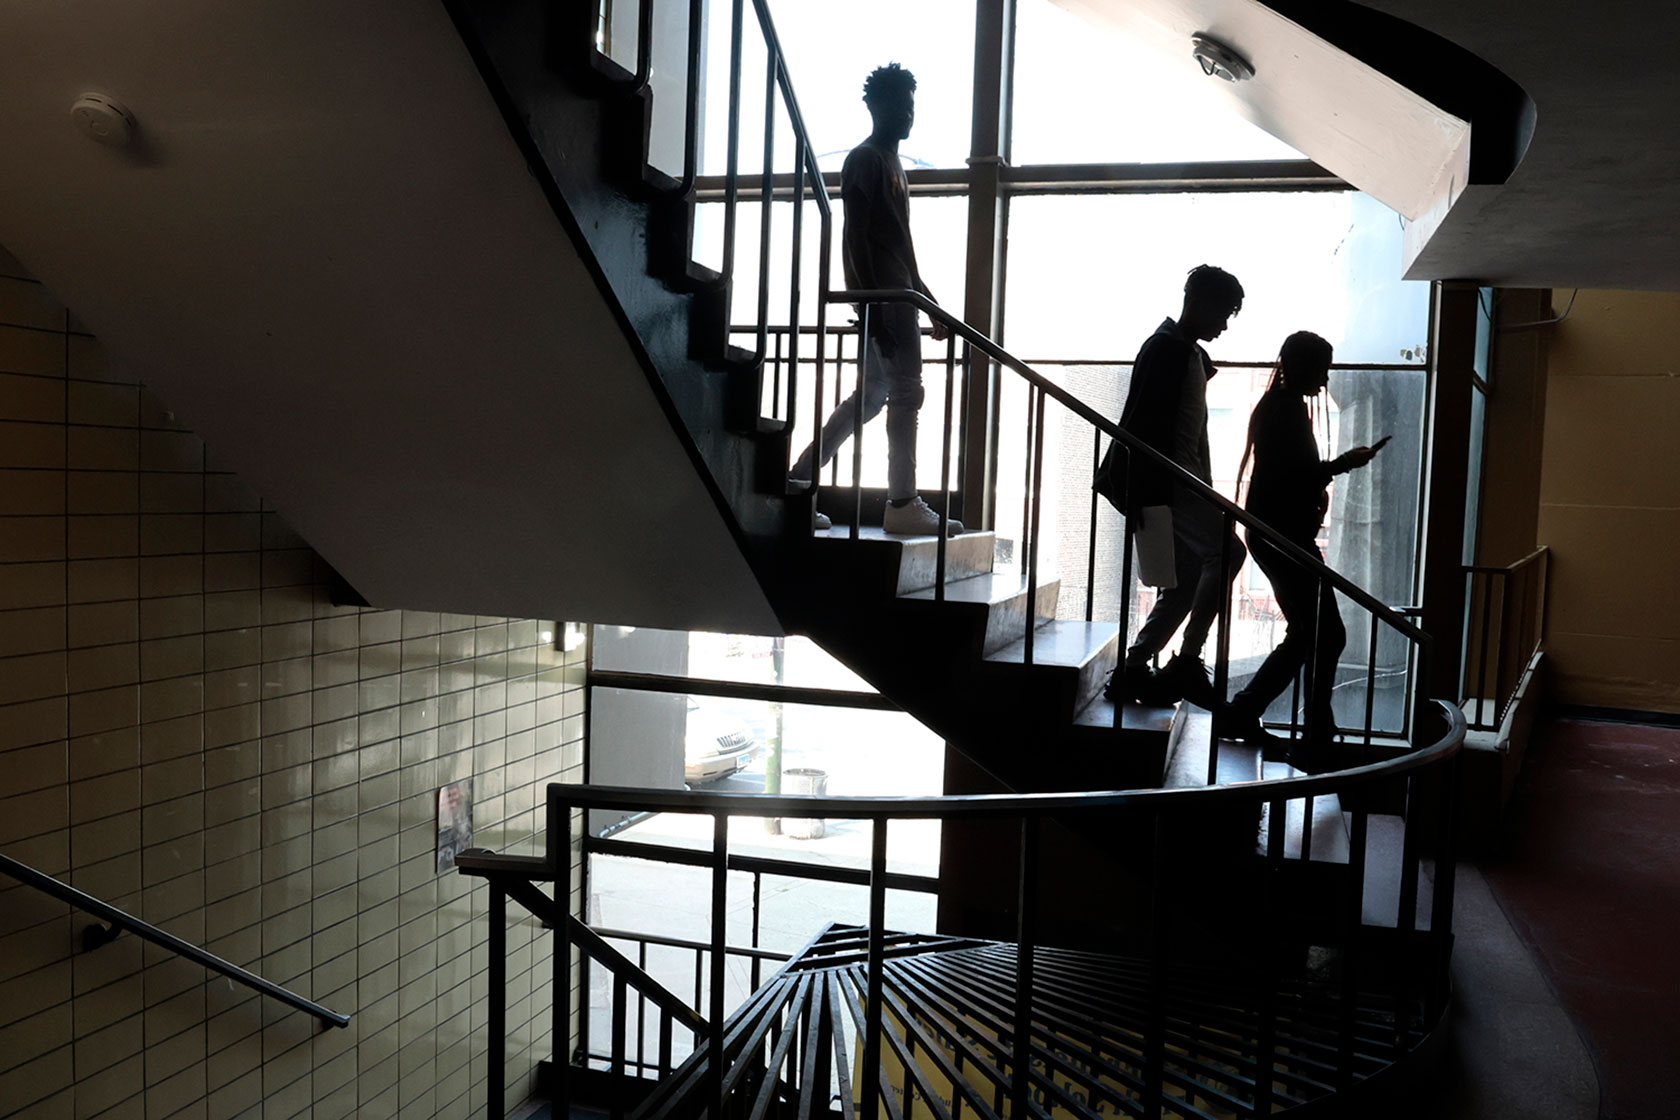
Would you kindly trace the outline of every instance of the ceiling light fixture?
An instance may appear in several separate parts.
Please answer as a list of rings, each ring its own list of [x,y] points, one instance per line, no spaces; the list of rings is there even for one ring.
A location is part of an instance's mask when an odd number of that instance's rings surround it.
[[[129,143],[135,128],[135,118],[124,106],[104,94],[88,92],[76,99],[71,108],[73,118],[80,129],[93,140],[111,147],[121,147]]]
[[[1251,63],[1230,46],[1205,33],[1197,33],[1192,36],[1192,54],[1205,74],[1232,82],[1238,82],[1253,78],[1255,71]]]

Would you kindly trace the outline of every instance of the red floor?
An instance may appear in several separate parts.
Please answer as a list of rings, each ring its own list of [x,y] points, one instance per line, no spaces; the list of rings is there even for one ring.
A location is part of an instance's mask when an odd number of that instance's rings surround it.
[[[1517,799],[1517,823],[1507,857],[1482,865],[1489,884],[1548,977],[1597,1060],[1605,1120],[1655,1120],[1680,1116],[1680,729],[1566,720],[1553,723],[1536,740]]]

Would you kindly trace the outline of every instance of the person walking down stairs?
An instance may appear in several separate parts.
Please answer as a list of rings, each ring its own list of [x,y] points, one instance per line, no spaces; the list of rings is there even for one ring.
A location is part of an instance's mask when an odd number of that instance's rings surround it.
[[[897,149],[913,128],[916,81],[911,72],[891,62],[870,73],[863,87],[863,99],[874,121],[870,136],[850,152],[842,168],[841,185],[844,218],[842,258],[846,283],[850,289],[910,289],[934,299],[919,275],[909,223],[908,182]],[[918,494],[915,486],[918,413],[924,399],[919,311],[907,304],[889,303],[869,306],[862,402],[857,391],[839,405],[822,427],[820,461],[816,461],[816,445],[806,448],[789,472],[795,483],[809,483],[860,425],[887,407],[888,501],[882,523],[887,534],[936,535],[940,517]],[[941,341],[948,336],[947,328],[935,319],[932,337]],[[830,518],[818,512],[813,519],[817,530],[831,527]],[[961,521],[946,522],[951,536],[964,530]]]
[[[1221,580],[1222,567],[1232,580],[1242,565],[1245,549],[1215,507],[1172,479],[1165,470],[1135,456],[1130,467],[1126,531],[1140,531],[1143,516],[1170,516],[1175,585],[1163,590],[1104,693],[1113,701],[1168,705],[1182,698],[1211,710],[1220,704],[1200,656],[1229,585]],[[1139,351],[1119,424],[1203,482],[1211,485],[1211,461],[1207,423],[1206,385],[1217,371],[1200,343],[1217,338],[1242,306],[1244,291],[1235,275],[1206,263],[1188,273],[1179,319],[1166,318]],[[1183,624],[1185,629],[1178,654],[1158,672],[1151,672],[1150,663]]]
[[[1310,773],[1330,768],[1335,729],[1331,708],[1335,671],[1347,637],[1332,588],[1266,538],[1250,532],[1249,550],[1269,582],[1287,624],[1285,638],[1266,658],[1247,684],[1214,719],[1218,737],[1240,739],[1282,754],[1291,765]],[[1248,431],[1254,466],[1245,507],[1292,543],[1323,560],[1315,541],[1328,509],[1328,485],[1334,476],[1368,465],[1389,437],[1369,447],[1356,447],[1329,461],[1321,460],[1305,400],[1325,388],[1333,355],[1331,343],[1314,333],[1299,330],[1284,341],[1271,385],[1253,410]],[[1302,666],[1311,666],[1305,678],[1306,737],[1288,747],[1261,728],[1261,717],[1268,706],[1292,684]]]

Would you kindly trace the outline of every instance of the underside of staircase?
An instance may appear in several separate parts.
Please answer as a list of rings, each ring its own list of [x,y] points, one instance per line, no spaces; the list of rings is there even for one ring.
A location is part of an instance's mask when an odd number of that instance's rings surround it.
[[[1116,728],[1114,707],[1099,694],[1120,650],[1116,624],[1056,619],[1058,581],[1046,577],[1030,589],[1022,572],[994,567],[994,534],[971,532],[948,542],[944,596],[934,593],[937,540],[885,536],[875,528],[853,542],[840,529],[813,537],[809,530],[810,497],[785,486],[790,451],[785,426],[759,418],[761,365],[726,343],[726,281],[691,260],[693,203],[646,159],[652,94],[594,48],[588,6],[510,2],[452,5],[453,14],[563,223],[597,266],[604,295],[616,303],[694,459],[787,630],[809,636],[963,753],[999,788],[1032,791],[1129,788],[1160,783],[1166,759],[1172,711],[1127,710]],[[1035,624],[1029,664],[1024,641],[1027,618]]]

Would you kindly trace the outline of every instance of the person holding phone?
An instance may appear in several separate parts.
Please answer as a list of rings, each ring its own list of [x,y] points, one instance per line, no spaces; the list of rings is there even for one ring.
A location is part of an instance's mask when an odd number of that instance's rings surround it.
[[[1321,460],[1306,401],[1325,388],[1334,352],[1328,340],[1302,330],[1284,340],[1271,385],[1250,415],[1249,442],[1253,465],[1245,508],[1294,544],[1323,559],[1315,541],[1328,509],[1328,484],[1333,477],[1367,465],[1389,438],[1350,450],[1331,460]],[[1269,580],[1288,627],[1283,641],[1267,656],[1249,683],[1218,714],[1216,733],[1222,738],[1240,739],[1276,749],[1282,742],[1262,729],[1261,716],[1272,701],[1287,689],[1302,666],[1312,665],[1304,690],[1309,735],[1284,756],[1290,764],[1311,773],[1328,768],[1335,731],[1330,705],[1335,672],[1347,637],[1331,587],[1261,534],[1250,531],[1247,542],[1250,554]]]

